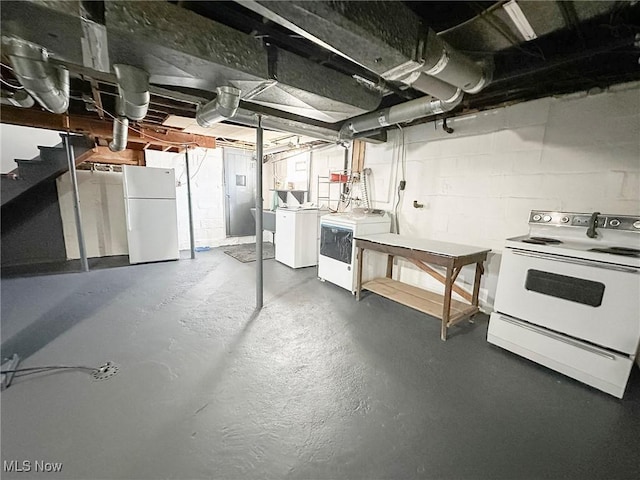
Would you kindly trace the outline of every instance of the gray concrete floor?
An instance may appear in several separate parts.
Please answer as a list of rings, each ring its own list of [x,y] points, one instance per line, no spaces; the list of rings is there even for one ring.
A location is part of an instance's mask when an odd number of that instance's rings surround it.
[[[2,478],[244,479],[469,478],[640,478],[640,372],[635,368],[625,399],[621,401],[485,343],[487,316],[455,330],[447,342],[440,342],[438,321],[371,294],[358,303],[344,290],[317,280],[313,267],[295,271],[272,260],[265,262],[265,307],[259,315],[254,315],[254,264],[241,264],[218,250],[199,254],[197,259],[72,274],[2,280],[2,354],[17,352],[26,357],[22,367],[56,364],[96,366],[110,360],[121,366],[118,375],[97,383],[87,373],[75,371],[18,378],[2,395],[2,460],[64,462],[61,474],[3,473]]]

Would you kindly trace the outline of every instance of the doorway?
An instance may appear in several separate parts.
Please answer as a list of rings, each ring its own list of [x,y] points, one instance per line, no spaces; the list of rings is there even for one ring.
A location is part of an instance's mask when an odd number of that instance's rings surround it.
[[[253,156],[253,152],[239,149],[224,148],[223,152],[225,187],[226,236],[230,237],[255,235],[255,222],[250,209],[255,206],[255,171],[256,165]]]

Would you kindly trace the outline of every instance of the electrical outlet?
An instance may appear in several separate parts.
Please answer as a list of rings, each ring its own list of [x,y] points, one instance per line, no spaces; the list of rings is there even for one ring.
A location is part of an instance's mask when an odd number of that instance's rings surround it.
[[[400,191],[405,190],[406,185],[406,181],[405,180],[401,180],[399,185]]]

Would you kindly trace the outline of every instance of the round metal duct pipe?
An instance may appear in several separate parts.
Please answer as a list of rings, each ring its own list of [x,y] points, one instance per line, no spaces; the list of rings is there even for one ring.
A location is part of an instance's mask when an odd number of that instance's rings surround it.
[[[432,30],[430,28],[425,46],[425,51],[423,57],[424,63],[422,71],[445,82],[460,88],[464,91],[470,93],[476,93],[488,85],[491,79],[491,72],[485,70],[479,65],[463,54],[454,49]]]
[[[60,114],[67,111],[69,104],[69,72],[62,66],[54,66],[48,62],[48,52],[43,48],[37,45],[15,37],[2,37],[3,52],[9,59],[13,67],[15,76],[31,97],[38,101],[44,108],[53,113]]]
[[[461,89],[455,86],[421,72],[416,72],[401,80],[417,90],[430,95],[446,102],[454,101],[461,93]]]
[[[128,118],[122,116],[113,120],[113,138],[109,145],[109,150],[116,152],[125,150],[127,145],[128,135],[128,130],[129,122]]]
[[[435,114],[443,113],[452,110],[462,102],[463,95],[461,91],[453,100],[447,102],[426,96],[375,112],[357,117],[347,121],[341,129],[341,137],[346,138],[352,137],[355,134],[393,125],[413,121],[413,120]]]
[[[241,90],[230,86],[223,86],[216,88],[217,97],[214,100],[204,105],[199,106],[196,113],[196,120],[199,126],[206,128],[210,127],[215,124],[231,118],[236,114],[239,106]]]
[[[119,116],[125,116],[130,119],[136,121],[142,120],[146,115],[150,101],[149,84],[149,74],[143,70],[129,65],[119,64],[114,64],[113,66],[116,76],[119,96],[118,96],[116,109]]]

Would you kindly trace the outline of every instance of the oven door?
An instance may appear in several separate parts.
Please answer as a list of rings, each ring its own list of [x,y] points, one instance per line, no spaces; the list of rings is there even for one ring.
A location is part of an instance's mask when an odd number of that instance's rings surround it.
[[[626,267],[588,260],[507,248],[503,254],[494,308],[499,312],[621,352],[633,355],[637,350],[640,333],[640,271],[636,268]]]
[[[321,224],[320,254],[346,264],[351,265],[352,261],[353,241],[353,229],[346,227],[341,227],[328,224]]]

